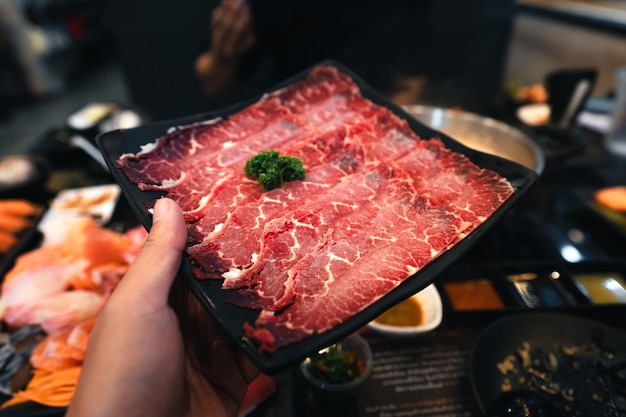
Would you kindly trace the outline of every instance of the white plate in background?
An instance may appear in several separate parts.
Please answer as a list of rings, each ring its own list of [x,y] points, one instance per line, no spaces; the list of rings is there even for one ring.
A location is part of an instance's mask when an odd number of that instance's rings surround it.
[[[44,236],[44,245],[55,244],[64,240],[67,229],[74,221],[87,216],[93,218],[97,224],[104,225],[111,219],[121,192],[120,187],[116,184],[110,184],[64,190],[58,193],[37,227]]]

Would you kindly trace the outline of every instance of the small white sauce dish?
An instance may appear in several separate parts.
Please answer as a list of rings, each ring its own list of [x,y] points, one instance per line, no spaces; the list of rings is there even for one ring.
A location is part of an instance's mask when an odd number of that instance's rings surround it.
[[[402,326],[378,323],[375,319],[366,325],[372,330],[383,334],[399,336],[410,336],[430,331],[438,327],[442,320],[443,312],[443,308],[441,298],[435,284],[431,284],[411,297],[420,305],[422,318],[418,325],[408,326]]]
[[[551,110],[550,106],[546,103],[536,103],[524,105],[518,108],[516,112],[517,117],[525,124],[531,126],[540,126],[547,125],[550,121]]]

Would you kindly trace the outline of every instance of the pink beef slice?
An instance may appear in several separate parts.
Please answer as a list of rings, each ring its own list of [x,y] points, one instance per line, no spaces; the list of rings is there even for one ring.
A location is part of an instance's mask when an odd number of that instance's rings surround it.
[[[351,78],[332,67],[318,66],[304,79],[269,94],[228,118],[179,127],[135,155],[122,155],[117,164],[140,189],[163,191],[183,207],[188,229],[188,246],[186,251],[195,266],[194,274],[198,279],[221,278],[233,304],[261,310],[257,320],[244,326],[247,336],[258,343],[260,349],[269,352],[333,328],[367,308],[468,235],[495,212],[514,191],[509,182],[498,174],[478,167],[462,155],[448,150],[439,139],[422,140],[399,118],[388,109],[364,98]],[[305,180],[287,183],[283,188],[267,192],[243,173],[244,162],[259,151],[272,149],[300,158],[307,172]]]

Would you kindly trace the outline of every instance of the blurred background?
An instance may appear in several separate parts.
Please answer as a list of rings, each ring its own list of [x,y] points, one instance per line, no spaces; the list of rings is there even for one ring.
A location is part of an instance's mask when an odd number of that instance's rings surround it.
[[[202,33],[208,29],[211,10],[217,2],[186,1],[181,3],[102,0],[0,0],[0,154],[20,153],[38,140],[46,130],[63,124],[70,113],[89,103],[107,101],[136,109],[148,119],[166,119],[218,108],[230,101],[216,101],[184,106],[194,100],[192,96],[202,94],[200,87],[192,94],[194,73],[190,64],[184,71],[179,68],[194,47],[201,49],[209,42],[202,41]],[[554,1],[520,0],[498,8],[500,26],[494,29],[503,42],[484,51],[474,50],[471,55],[485,62],[481,71],[491,67],[490,78],[497,88],[489,99],[496,101],[505,96],[510,85],[527,86],[543,83],[548,72],[565,68],[594,68],[597,74],[590,101],[593,111],[609,113],[615,86],[614,70],[626,62],[626,0],[599,1],[565,0]],[[154,112],[145,107],[155,100],[176,103],[178,112]],[[464,107],[482,113],[496,113],[497,106],[474,108],[450,100],[443,105]],[[453,16],[443,17],[435,23],[449,32],[456,23]],[[259,83],[257,88],[232,95],[234,101],[267,87],[269,81]],[[135,85],[143,78],[150,79],[150,73],[161,90],[145,85],[142,90]],[[348,10],[355,5],[348,0],[335,3]],[[421,60],[431,60],[436,56],[416,53]],[[159,32],[159,36],[147,39],[145,35],[148,31]],[[160,50],[162,61],[149,62]],[[171,72],[157,70],[164,66],[171,67]],[[405,36],[419,38],[414,30]],[[131,41],[142,38],[143,46]],[[458,50],[465,47],[458,38]],[[178,90],[183,98],[172,96]],[[151,96],[145,90],[155,90]],[[176,48],[180,54],[171,55]]]
[[[479,415],[468,374],[470,344],[481,328],[493,318],[525,310],[560,310],[596,318],[626,330],[626,258],[626,37],[626,0],[316,0],[307,2],[288,0],[0,0],[0,200],[22,196],[40,207],[58,207],[64,196],[81,208],[105,205],[109,214],[87,212],[113,230],[126,230],[139,224],[123,194],[108,192],[114,180],[94,142],[97,135],[117,128],[214,112],[239,101],[259,96],[275,84],[323,59],[337,60],[419,120],[471,146],[517,161],[533,169],[540,176],[519,205],[503,215],[494,228],[436,281],[443,296],[443,330],[419,339],[401,338],[388,349],[426,348],[423,363],[412,358],[404,373],[423,366],[437,376],[454,374],[422,402],[416,402],[414,389],[401,391],[407,395],[400,412],[427,415],[426,408],[435,407],[450,416],[446,403],[465,416]],[[277,394],[258,415],[372,415],[368,410],[404,399],[395,390],[396,371],[387,373],[386,365],[378,368],[389,376],[371,377],[359,403],[328,407],[310,402],[309,392],[290,371],[278,379]],[[0,252],[0,277],[12,267],[15,257],[40,244],[41,224],[44,236],[66,236],[50,226],[65,225],[56,217],[49,217],[21,232],[4,257]],[[456,284],[476,305],[455,310],[447,284]],[[614,134],[617,152],[608,152],[614,109],[623,109],[624,129]],[[16,384],[3,364],[0,374],[0,403],[3,383],[18,387],[28,381],[26,372]],[[454,359],[443,367],[431,367],[429,361],[443,353]],[[503,295],[499,308],[488,307],[493,295]],[[623,68],[623,88],[618,88],[618,68]],[[101,194],[81,196],[95,187]],[[588,277],[589,288],[577,277]],[[387,342],[377,346],[385,353]]]

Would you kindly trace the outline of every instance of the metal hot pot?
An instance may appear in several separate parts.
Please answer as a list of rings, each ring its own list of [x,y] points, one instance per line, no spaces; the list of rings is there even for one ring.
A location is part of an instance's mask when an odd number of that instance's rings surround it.
[[[499,156],[519,163],[541,174],[545,164],[545,157],[543,149],[529,136],[517,129],[503,122],[477,114],[460,110],[418,105],[409,105],[402,108],[419,121],[434,129],[441,131],[470,148],[483,152]]]

